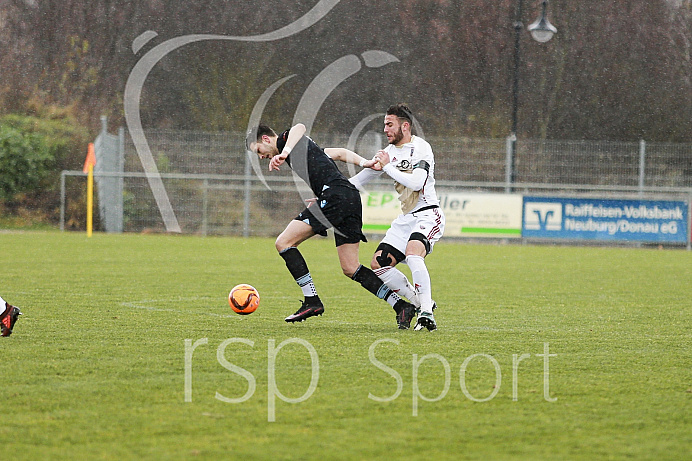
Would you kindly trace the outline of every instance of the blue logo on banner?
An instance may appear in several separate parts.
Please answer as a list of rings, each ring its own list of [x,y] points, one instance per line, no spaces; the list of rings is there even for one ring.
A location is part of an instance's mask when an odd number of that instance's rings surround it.
[[[524,196],[522,236],[528,238],[548,238],[616,241],[666,242],[687,243],[688,230],[688,204],[683,201],[614,200],[534,197]]]

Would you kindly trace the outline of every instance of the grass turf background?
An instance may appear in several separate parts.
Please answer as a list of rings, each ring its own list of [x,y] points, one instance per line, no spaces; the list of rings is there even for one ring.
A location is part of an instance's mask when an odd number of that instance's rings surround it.
[[[204,238],[188,236],[79,234],[48,232],[0,233],[3,269],[0,295],[25,311],[11,338],[2,339],[0,444],[11,459],[672,459],[685,459],[692,449],[692,254],[686,251],[621,248],[480,245],[439,243],[427,261],[432,275],[438,332],[397,331],[392,309],[341,274],[332,240],[314,239],[301,246],[326,307],[325,315],[292,326],[282,320],[299,307],[300,292],[268,239]],[[268,422],[268,347],[293,338],[308,342],[319,356],[319,383],[309,399],[293,405],[276,398],[274,422]],[[274,373],[279,391],[295,399],[307,392],[313,366],[307,348],[290,343],[278,352]],[[239,283],[252,283],[263,297],[258,311],[248,316],[233,315],[225,299],[231,287]],[[239,399],[248,391],[248,379],[222,366],[217,356],[219,346],[231,337],[252,341],[254,346],[234,342],[225,349],[225,359],[252,374],[257,386],[251,397],[242,403],[224,403],[216,395]],[[185,402],[185,340],[204,340],[191,357],[192,402]],[[444,391],[446,378],[450,388],[438,402],[418,401],[414,417],[414,384],[425,397],[436,398]],[[550,347],[548,391],[544,386],[544,346]],[[396,375],[401,376],[401,393],[389,402],[374,401],[369,395],[385,398],[397,393]],[[367,263],[376,243],[361,247],[361,261]],[[371,346],[377,360],[393,370],[390,374],[370,360]],[[420,361],[414,381],[414,362],[431,353],[439,356]],[[513,356],[524,357],[513,373]]]

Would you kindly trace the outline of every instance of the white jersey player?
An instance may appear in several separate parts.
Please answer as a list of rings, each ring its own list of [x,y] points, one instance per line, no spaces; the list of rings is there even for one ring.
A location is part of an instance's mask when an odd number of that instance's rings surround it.
[[[394,220],[373,256],[371,266],[377,275],[394,291],[412,301],[421,310],[415,328],[419,330],[426,328],[431,331],[437,327],[432,311],[436,306],[432,299],[430,278],[424,258],[431,253],[434,245],[443,235],[445,220],[435,191],[434,166],[434,156],[431,146],[423,139],[411,134],[412,114],[406,105],[398,104],[389,108],[384,121],[384,131],[387,136],[389,144],[385,149],[378,152],[376,156],[382,166],[382,171],[367,169],[351,178],[351,182],[360,189],[384,172],[392,178],[401,203],[401,214]],[[393,266],[403,261],[410,266],[415,289],[413,288],[404,274]]]
[[[22,314],[19,308],[8,303],[0,296],[0,337],[7,337],[11,335],[16,322],[18,318]]]

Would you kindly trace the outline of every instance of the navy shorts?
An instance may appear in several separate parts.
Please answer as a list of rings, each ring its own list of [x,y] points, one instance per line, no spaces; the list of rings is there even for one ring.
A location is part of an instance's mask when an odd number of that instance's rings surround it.
[[[360,193],[355,189],[339,186],[335,186],[327,189],[321,193],[316,202],[301,212],[295,219],[309,224],[316,234],[326,236],[328,228],[334,228],[335,242],[337,247],[343,244],[350,244],[368,241],[362,232],[362,207]]]

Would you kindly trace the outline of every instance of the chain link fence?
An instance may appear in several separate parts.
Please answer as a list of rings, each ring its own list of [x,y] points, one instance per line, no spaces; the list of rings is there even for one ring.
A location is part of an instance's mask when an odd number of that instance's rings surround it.
[[[692,144],[640,142],[517,140],[514,162],[514,183],[508,183],[508,139],[427,137],[435,153],[435,174],[440,190],[515,191],[526,193],[545,192],[595,192],[602,195],[622,194],[689,198],[692,190]],[[147,130],[146,138],[183,233],[213,235],[276,236],[304,206],[300,197],[310,193],[301,181],[294,180],[289,168],[269,173],[265,161],[261,165],[264,181],[248,167],[243,133],[217,133],[165,130]],[[131,137],[126,131],[118,136],[119,144],[108,134],[108,142],[101,142],[97,158],[115,171],[97,167],[96,181],[102,216],[105,209],[115,209],[122,222],[111,223],[103,215],[99,225],[107,232],[164,232],[165,227]],[[71,220],[64,212],[71,209],[70,197],[83,197],[85,181],[81,172],[67,172],[63,173],[62,227]],[[353,146],[362,156],[372,157],[377,149],[385,145],[385,138],[378,133],[370,132]],[[349,146],[349,135],[313,133],[312,137],[323,147]],[[355,172],[344,165],[342,170],[349,176]],[[381,181],[379,187],[391,187],[388,181]]]

